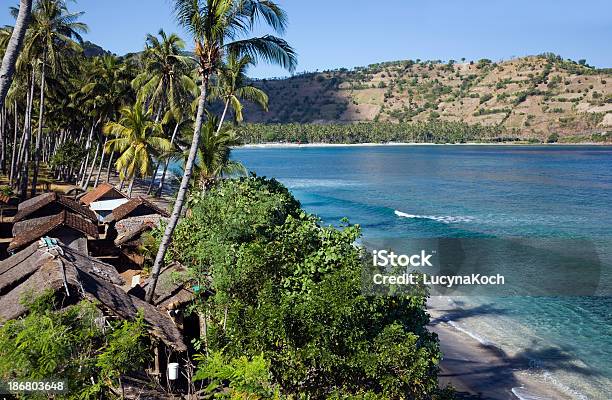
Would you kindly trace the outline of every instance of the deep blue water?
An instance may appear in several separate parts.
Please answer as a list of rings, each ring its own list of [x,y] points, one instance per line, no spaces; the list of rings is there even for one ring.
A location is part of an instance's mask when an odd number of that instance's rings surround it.
[[[309,212],[316,214],[327,224],[338,224],[344,216],[363,227],[364,240],[411,240],[417,238],[539,237],[574,238],[601,243],[598,251],[602,252],[604,284],[609,285],[610,249],[605,244],[612,236],[612,148],[599,146],[383,146],[359,147],[244,148],[233,150],[233,156],[259,175],[275,177],[287,186]],[[509,354],[526,354],[534,359],[536,368],[524,372],[538,374],[548,382],[563,388],[578,398],[612,398],[612,300],[604,297],[557,297],[551,298],[514,297],[510,298],[469,298],[456,303],[466,309],[487,310],[458,322],[461,328],[496,344]]]

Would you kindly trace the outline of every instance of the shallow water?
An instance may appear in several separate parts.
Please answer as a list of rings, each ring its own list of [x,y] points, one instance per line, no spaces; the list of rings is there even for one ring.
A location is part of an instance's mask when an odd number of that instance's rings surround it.
[[[579,239],[599,243],[597,250],[602,263],[602,285],[610,286],[610,249],[606,244],[612,237],[612,148],[595,146],[378,146],[363,147],[236,149],[232,156],[258,174],[276,178],[288,186],[306,210],[319,215],[325,223],[338,224],[343,216],[362,226],[365,240],[392,240],[399,243],[417,238],[497,238],[502,237]],[[531,361],[522,368],[522,373],[535,375],[549,384],[562,388],[577,398],[612,399],[612,300],[608,297],[470,297],[457,298],[449,307],[463,311],[453,314],[456,327],[498,346],[510,356],[527,358]]]

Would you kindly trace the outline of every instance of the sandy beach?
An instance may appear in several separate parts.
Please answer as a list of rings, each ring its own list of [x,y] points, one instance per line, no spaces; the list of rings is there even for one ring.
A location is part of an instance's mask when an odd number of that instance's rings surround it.
[[[457,391],[460,399],[481,399],[504,400],[516,399],[529,400],[569,400],[574,398],[529,374],[530,363],[528,359],[514,357],[509,355],[498,347],[452,325],[452,318],[456,317],[456,309],[450,310],[445,297],[431,297],[428,302],[428,310],[431,316],[431,322],[428,328],[438,335],[443,356],[439,378],[441,387],[451,384]]]

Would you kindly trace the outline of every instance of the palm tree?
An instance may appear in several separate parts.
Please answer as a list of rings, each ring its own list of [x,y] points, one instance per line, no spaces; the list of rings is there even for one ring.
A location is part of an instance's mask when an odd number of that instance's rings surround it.
[[[89,82],[81,87],[80,92],[86,97],[81,100],[91,109],[93,124],[87,144],[88,150],[90,149],[94,131],[96,126],[114,118],[123,105],[132,100],[133,94],[129,83],[131,79],[127,64],[120,62],[116,57],[108,55],[94,59],[88,73],[83,77]],[[88,153],[85,160],[84,169],[81,186],[84,190],[88,187],[96,162],[95,158],[89,167],[89,153]],[[97,186],[100,179],[101,171],[106,152],[102,151],[94,186]],[[90,173],[87,173],[88,165]]]
[[[178,109],[172,109],[167,112],[164,120],[167,122],[174,119],[174,127],[170,142],[171,146],[171,150],[168,154],[164,154],[160,159],[164,159],[164,165],[157,190],[156,189],[155,197],[160,197],[162,194],[165,180],[170,162],[178,152],[180,155],[180,151],[175,146],[175,142],[178,133],[184,129],[189,127],[192,122],[191,119],[187,118],[182,107]]]
[[[113,136],[113,138],[108,140],[104,149],[107,153],[112,151],[120,153],[115,165],[122,181],[130,180],[127,196],[131,197],[133,183],[137,175],[146,176],[151,173],[154,155],[169,151],[171,143],[165,138],[161,124],[151,120],[151,110],[145,110],[141,102],[137,101],[133,107],[125,107],[121,109],[121,119],[117,122],[109,122],[105,125],[103,130],[105,134]]]
[[[235,131],[227,127],[220,128],[219,123],[219,118],[207,111],[207,119],[201,130],[201,144],[194,168],[194,175],[202,189],[206,189],[215,180],[223,175],[242,174],[246,174],[246,170],[243,165],[230,159],[231,146],[239,145],[240,143]]]
[[[192,58],[182,55],[185,45],[184,41],[176,34],[167,35],[164,31],[159,30],[159,39],[155,36],[148,34],[146,40],[146,47],[143,57],[146,69],[132,81],[132,85],[138,92],[138,98],[155,110],[155,120],[158,121],[167,108],[174,109],[181,108],[186,102],[188,105],[190,95],[198,88],[189,74],[195,65]],[[161,160],[158,160],[149,186],[148,193],[152,190]]]
[[[202,123],[204,118],[210,79],[217,72],[224,53],[251,56],[253,60],[263,59],[280,65],[294,71],[297,62],[295,52],[283,39],[270,35],[248,38],[254,26],[258,21],[262,21],[278,33],[284,33],[287,21],[285,12],[271,0],[175,0],[174,10],[178,21],[193,37],[195,44],[195,56],[199,67],[200,93],[192,140],[183,175],[169,223],[166,227],[152,270],[150,282],[146,295],[146,301],[152,301],[157,281],[171,238],[179,219],[187,193],[194,163],[198,152]]]
[[[32,11],[32,20],[26,36],[26,43],[24,47],[24,53],[32,60],[37,60],[40,65],[40,93],[38,127],[34,155],[35,160],[32,181],[31,195],[35,196],[36,192],[37,180],[40,161],[40,150],[44,120],[44,110],[46,69],[47,63],[51,68],[52,72],[56,72],[63,52],[68,51],[78,52],[82,49],[73,39],[83,42],[80,34],[88,31],[87,25],[76,20],[84,13],[73,13],[69,12],[63,0],[37,0]]]
[[[224,109],[219,123],[217,132],[221,131],[230,103],[234,112],[235,120],[239,122],[243,120],[241,99],[250,101],[259,105],[266,111],[268,110],[268,96],[263,90],[248,84],[248,79],[246,76],[246,69],[253,64],[252,58],[248,55],[244,55],[240,57],[233,53],[228,56],[225,66],[219,71],[218,80],[218,85],[211,89],[211,98],[218,98],[224,101]]]
[[[0,109],[4,108],[4,103],[8,90],[11,85],[16,63],[23,43],[28,26],[32,7],[32,0],[20,0],[20,4],[15,26],[12,31],[11,37],[7,44],[0,69]]]
[[[185,45],[184,41],[175,33],[168,35],[161,29],[158,33],[161,39],[148,33],[146,40],[146,47],[143,57],[145,68],[132,82],[132,86],[137,90],[139,99],[155,110],[155,118],[159,121],[164,109],[168,107],[177,108],[181,106],[181,100],[185,98],[187,93],[195,89],[196,85],[189,73],[194,65],[190,57],[182,55]]]

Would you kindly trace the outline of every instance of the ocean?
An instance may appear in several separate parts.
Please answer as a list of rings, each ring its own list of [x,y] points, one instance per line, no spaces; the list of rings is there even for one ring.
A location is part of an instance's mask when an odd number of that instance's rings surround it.
[[[553,238],[571,243],[587,243],[583,250],[597,254],[599,285],[605,289],[587,296],[565,295],[563,291],[549,296],[522,295],[501,297],[491,294],[444,298],[456,312],[451,313],[448,322],[474,339],[497,346],[510,358],[529,359],[528,363],[519,366],[517,374],[526,374],[558,388],[579,399],[611,399],[612,395],[612,300],[610,294],[612,250],[608,244],[612,236],[612,148],[601,146],[561,146],[398,145],[394,146],[357,146],[270,148],[237,148],[231,155],[258,175],[276,178],[288,187],[306,210],[319,216],[324,224],[338,225],[343,217],[362,227],[364,242],[398,246],[419,239],[446,238],[464,239],[485,238],[519,238],[523,240]]]

